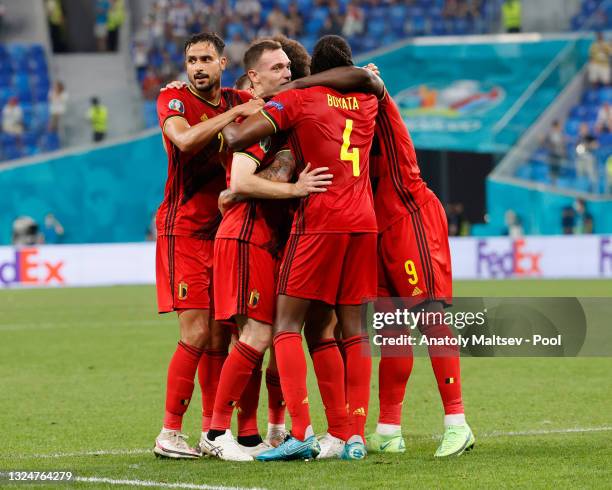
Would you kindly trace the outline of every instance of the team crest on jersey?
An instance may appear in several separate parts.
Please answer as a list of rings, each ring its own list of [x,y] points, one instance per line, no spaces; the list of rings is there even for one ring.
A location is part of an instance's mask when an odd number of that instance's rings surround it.
[[[264,108],[275,108],[278,110],[282,110],[284,109],[284,105],[281,103],[276,101],[270,100],[272,101],[268,101],[265,105]]]
[[[252,289],[249,295],[249,299],[248,303],[249,307],[254,308],[258,305],[260,296],[260,294],[256,289]]]
[[[200,118],[200,122],[201,120],[202,122],[207,120],[208,118],[206,114],[202,114]]]
[[[179,100],[177,99],[173,99],[169,102],[168,106],[170,110],[176,111],[182,113],[186,112],[185,111],[183,103]]]
[[[178,298],[179,300],[183,300],[187,298],[188,291],[188,287],[187,283],[183,282],[180,282],[178,286]]]
[[[271,141],[272,141],[270,136],[268,136],[261,140],[260,139],[259,145],[263,152],[267,154],[270,149],[271,145]]]

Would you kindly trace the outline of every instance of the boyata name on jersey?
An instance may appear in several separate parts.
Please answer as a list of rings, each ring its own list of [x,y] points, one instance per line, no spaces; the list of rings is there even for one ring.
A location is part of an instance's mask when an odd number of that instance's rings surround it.
[[[345,109],[346,110],[358,110],[359,106],[357,98],[352,96],[346,97],[338,97],[327,93],[327,102],[329,107]]]

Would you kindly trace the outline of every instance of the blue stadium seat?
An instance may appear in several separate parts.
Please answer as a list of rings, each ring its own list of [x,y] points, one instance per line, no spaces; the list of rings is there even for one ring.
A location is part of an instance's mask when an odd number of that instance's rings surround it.
[[[602,104],[604,102],[612,103],[612,88],[610,87],[605,87],[607,88],[602,88],[600,91],[600,96],[599,100]]]
[[[583,95],[583,102],[587,103],[588,104],[598,104],[600,100],[600,98],[599,91],[595,89],[589,89],[591,90],[586,90],[584,94]]]
[[[375,19],[368,22],[368,35],[377,38],[384,36],[387,31],[386,21],[379,19]]]
[[[515,174],[517,178],[525,179],[526,180],[531,180],[531,169],[529,165],[522,165],[520,166],[519,166]]]
[[[40,140],[40,145],[44,151],[54,151],[59,149],[60,145],[59,138],[57,133],[48,132],[43,134]]]
[[[576,119],[569,119],[566,121],[565,128],[565,133],[570,136],[574,137],[578,134],[579,128],[581,121]]]
[[[406,22],[407,18],[407,11],[406,7],[400,4],[398,4],[391,7],[389,11],[389,19],[390,25],[393,30],[396,34],[400,35],[404,33],[404,26]]]
[[[306,35],[314,36],[318,36],[319,32],[323,26],[324,22],[324,19],[316,18],[312,18],[305,24],[304,29]]]
[[[38,132],[34,131],[26,131],[23,136],[23,143],[27,146],[36,146],[39,135]]]
[[[20,158],[22,155],[20,148],[15,145],[10,145],[12,146],[6,146],[3,148],[4,158],[7,160],[12,160]]]
[[[601,134],[600,134],[598,139],[601,147],[612,147],[612,133],[603,133]]]
[[[573,107],[569,114],[569,117],[575,119],[586,119],[588,114],[588,111],[587,106],[583,105],[578,105]]]
[[[591,15],[598,8],[600,3],[599,1],[591,0],[587,0],[582,2],[582,5],[581,12],[587,16]]]

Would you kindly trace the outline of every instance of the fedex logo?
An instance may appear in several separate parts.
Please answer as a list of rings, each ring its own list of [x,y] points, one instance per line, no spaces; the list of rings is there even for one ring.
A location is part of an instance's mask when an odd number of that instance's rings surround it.
[[[508,278],[514,276],[522,277],[531,276],[537,276],[541,275],[540,261],[542,254],[530,252],[525,249],[525,239],[517,239],[511,242],[510,248],[505,251],[491,250],[487,240],[479,240],[477,248],[477,274],[480,278],[484,276]]]
[[[0,262],[0,284],[4,286],[8,286],[12,284],[35,285],[49,284],[53,282],[57,284],[64,284],[64,280],[62,273],[63,261],[59,261],[55,263],[40,260],[37,256],[39,251],[35,248],[24,248],[15,251],[14,261]]]

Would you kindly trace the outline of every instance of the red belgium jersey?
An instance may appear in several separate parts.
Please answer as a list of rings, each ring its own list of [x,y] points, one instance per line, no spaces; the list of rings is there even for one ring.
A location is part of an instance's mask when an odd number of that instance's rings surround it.
[[[221,219],[217,203],[219,194],[225,187],[225,165],[231,161],[232,154],[219,133],[207,146],[197,152],[182,153],[163,133],[163,142],[168,155],[168,177],[165,188],[164,199],[158,210],[156,220],[158,235],[190,236],[202,239],[213,239]],[[192,126],[223,113],[233,107],[249,100],[253,97],[247,92],[225,88],[221,89],[220,101],[216,105],[204,99],[189,87],[179,89],[169,89],[160,93],[157,102],[157,109],[160,127],[162,131],[167,120],[172,117],[183,117]]]
[[[289,142],[299,170],[309,162],[315,168],[326,166],[333,175],[333,182],[325,193],[314,193],[301,200],[293,221],[292,234],[377,232],[369,173],[369,155],[374,134],[378,102],[375,96],[358,93],[342,94],[326,87],[318,86],[302,90],[289,90],[276,96],[263,107],[262,113],[274,127],[276,131],[291,130]]]
[[[375,208],[379,231],[382,232],[397,220],[413,212],[436,195],[427,186],[421,177],[414,146],[399,109],[387,91],[384,98],[379,101],[379,110],[376,122],[376,135],[379,146],[379,151],[373,151],[372,166],[372,176],[378,179],[375,195]]]
[[[279,255],[282,248],[288,236],[291,204],[293,200],[280,200],[250,199],[238,203],[229,208],[225,214],[217,233],[217,238],[236,239],[254,244],[264,248],[274,255]],[[285,133],[280,133],[267,138],[245,150],[236,153],[245,154],[256,162],[258,166],[258,172],[266,168],[272,163],[279,152],[289,151]],[[231,177],[231,161],[226,170],[227,185],[229,188]]]

